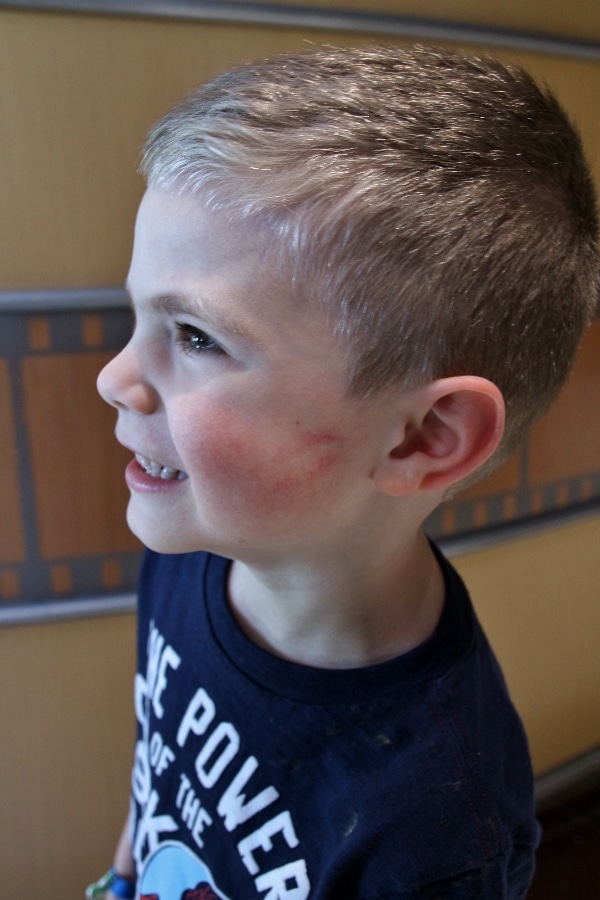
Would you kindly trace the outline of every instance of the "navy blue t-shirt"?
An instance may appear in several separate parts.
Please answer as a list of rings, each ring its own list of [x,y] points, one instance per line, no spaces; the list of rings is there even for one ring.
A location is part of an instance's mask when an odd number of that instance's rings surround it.
[[[138,897],[156,900],[306,900],[422,900],[523,900],[531,879],[538,831],[533,812],[533,781],[526,739],[496,661],[475,616],[464,585],[449,564],[440,557],[446,583],[446,600],[437,631],[419,647],[389,662],[361,669],[321,670],[284,661],[256,646],[240,629],[230,611],[226,591],[230,561],[202,553],[165,556],[147,552],[141,574],[139,604],[139,668],[134,691],[138,733],[132,783],[133,845],[138,871]]]

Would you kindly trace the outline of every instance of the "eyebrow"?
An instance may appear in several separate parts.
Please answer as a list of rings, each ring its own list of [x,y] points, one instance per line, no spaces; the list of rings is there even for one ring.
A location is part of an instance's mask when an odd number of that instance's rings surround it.
[[[209,309],[202,303],[202,299],[183,294],[165,292],[151,296],[147,302],[148,306],[153,310],[160,312],[166,311],[172,315],[183,314],[192,315],[202,320],[208,327],[236,338],[240,338],[250,343],[259,343],[248,328],[243,325],[240,321],[217,309]],[[128,282],[126,286],[132,307],[134,305]]]

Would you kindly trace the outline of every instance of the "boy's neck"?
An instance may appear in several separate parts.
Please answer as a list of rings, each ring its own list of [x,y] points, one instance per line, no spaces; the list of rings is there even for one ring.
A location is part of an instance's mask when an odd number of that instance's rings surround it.
[[[437,626],[444,602],[444,582],[438,563],[425,536],[420,531],[401,545],[371,551],[364,559],[350,554],[336,566],[314,564],[264,567],[235,561],[231,570],[229,585],[230,607],[240,626],[255,643],[276,655],[294,662],[319,668],[354,668],[381,663],[411,650],[429,637]]]

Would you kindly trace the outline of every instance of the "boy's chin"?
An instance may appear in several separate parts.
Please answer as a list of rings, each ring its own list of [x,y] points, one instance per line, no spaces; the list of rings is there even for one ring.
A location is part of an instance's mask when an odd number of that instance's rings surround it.
[[[167,529],[152,527],[147,520],[140,522],[134,512],[132,512],[130,507],[127,512],[127,523],[130,530],[135,537],[148,549],[161,554],[176,554],[186,552],[179,537],[173,534]]]
[[[202,540],[201,536],[195,535],[193,540],[187,535],[171,531],[168,527],[156,526],[145,517],[138,517],[129,506],[127,513],[127,523],[130,530],[137,539],[148,549],[157,553],[168,555],[174,555],[202,551],[214,552],[220,555],[228,555],[227,548],[216,546],[214,541]]]

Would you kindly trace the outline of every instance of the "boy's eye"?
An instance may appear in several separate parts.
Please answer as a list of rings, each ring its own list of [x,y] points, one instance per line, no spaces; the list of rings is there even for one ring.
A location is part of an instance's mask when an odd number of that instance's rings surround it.
[[[187,323],[177,323],[178,337],[178,341],[186,352],[194,353],[203,352],[224,353],[222,349],[207,333],[200,329]]]

